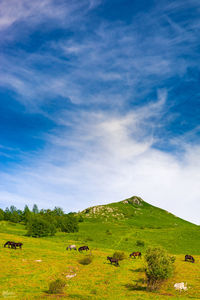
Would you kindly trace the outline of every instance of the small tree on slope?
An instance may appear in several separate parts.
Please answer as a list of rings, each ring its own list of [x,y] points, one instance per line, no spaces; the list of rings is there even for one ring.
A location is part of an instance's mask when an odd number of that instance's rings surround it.
[[[172,276],[174,268],[173,261],[173,259],[169,256],[165,250],[160,247],[155,247],[157,248],[151,248],[147,249],[145,257],[147,265],[145,271],[147,278],[147,286],[149,290],[155,290],[159,288],[163,281],[167,279]]]

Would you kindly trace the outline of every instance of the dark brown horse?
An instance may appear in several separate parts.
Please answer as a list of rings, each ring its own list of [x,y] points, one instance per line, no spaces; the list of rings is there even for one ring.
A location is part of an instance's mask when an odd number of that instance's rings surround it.
[[[89,250],[89,247],[87,246],[83,246],[79,247],[78,251],[80,252],[84,250],[87,250],[85,251]]]
[[[17,242],[19,243],[15,243],[15,246],[20,248],[21,250],[21,248],[23,244],[24,243]]]
[[[115,265],[119,265],[118,259],[111,257],[110,258],[108,255],[107,260],[109,260],[111,264],[115,263]]]
[[[9,249],[11,246],[12,249],[16,249],[18,246],[21,250],[21,248],[23,244],[18,242],[19,243],[11,242],[13,241],[9,241],[5,243],[4,246],[5,248],[7,245]]]
[[[185,255],[185,261],[191,261],[193,264],[195,261],[195,260],[193,256],[189,255]]]
[[[133,252],[128,256],[131,257],[133,256],[134,258],[139,257],[137,258],[141,258],[141,254],[142,256],[141,252]]]
[[[16,249],[16,245],[15,244],[17,243],[10,241],[9,241],[5,243],[4,246],[4,247],[8,246],[9,249],[10,247]]]

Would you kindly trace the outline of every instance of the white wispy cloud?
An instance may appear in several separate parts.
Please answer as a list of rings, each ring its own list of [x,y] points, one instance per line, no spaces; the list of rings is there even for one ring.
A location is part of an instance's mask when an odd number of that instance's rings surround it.
[[[26,166],[18,168],[9,174],[0,172],[1,182],[0,202],[10,204],[14,203],[22,207],[27,202],[30,206],[35,202],[44,207],[60,205],[67,211],[71,211],[83,209],[87,206],[121,200],[134,194],[141,196],[147,201],[171,211],[177,215],[193,222],[199,223],[199,180],[200,180],[198,159],[200,152],[200,147],[193,148],[186,144],[181,145],[186,148],[181,160],[172,154],[163,152],[153,148],[154,139],[153,135],[146,135],[146,128],[145,123],[154,128],[156,119],[160,118],[165,104],[164,99],[155,101],[148,107],[140,108],[134,112],[123,115],[116,114],[110,115],[106,113],[81,113],[71,118],[71,132],[66,131],[59,131],[47,136],[48,145],[42,154],[27,162]]]
[[[57,28],[61,25],[75,32],[74,36],[67,39],[63,37],[57,41],[42,42],[42,47],[33,53],[24,50],[1,54],[1,71],[0,75],[1,85],[13,90],[21,101],[26,105],[39,105],[45,98],[61,96],[75,104],[81,104],[110,102],[115,99],[113,105],[120,105],[129,100],[136,101],[145,97],[163,81],[173,77],[183,77],[189,67],[197,66],[197,59],[194,55],[199,39],[198,29],[200,25],[196,18],[189,18],[189,22],[184,20],[178,23],[173,20],[172,15],[187,7],[198,7],[196,2],[180,1],[175,5],[157,5],[151,12],[138,14],[129,25],[119,21],[111,22],[103,20],[92,28],[87,15],[97,5],[101,5],[101,1],[71,1],[59,2],[43,0],[28,3],[24,0],[14,1],[8,6],[8,1],[3,1],[0,15],[5,16],[6,20],[2,19],[2,23],[7,27],[13,27],[15,22],[21,22],[26,30],[31,31],[29,23],[36,29],[38,23],[48,22],[47,28]],[[16,26],[16,36],[19,40],[18,32],[23,35],[21,27]],[[54,18],[57,22],[53,25],[48,20]],[[17,12],[15,15],[15,7]],[[6,34],[1,37],[6,37]]]
[[[43,24],[50,21],[50,22],[55,21],[64,26],[73,22],[78,18],[80,18],[89,11],[99,5],[102,2],[99,0],[85,0],[79,1],[75,0],[71,1],[69,0],[65,1],[45,0],[25,1],[27,0],[12,0],[8,1],[6,0],[2,0],[0,8],[0,30],[5,30],[17,24],[22,23],[27,25],[31,27],[39,24]]]
[[[180,157],[154,148],[154,144],[159,142],[154,133],[169,120],[163,118],[168,108],[177,99],[167,99],[168,87],[165,86],[165,81],[173,77],[182,78],[190,67],[197,66],[197,47],[199,39],[199,21],[195,18],[191,17],[178,23],[173,20],[173,15],[188,7],[198,8],[198,1],[177,1],[166,4],[158,4],[148,13],[140,12],[128,25],[120,21],[110,22],[103,19],[92,27],[86,16],[102,2],[93,0],[73,1],[37,1],[14,0],[10,1],[2,0],[0,8],[0,28],[2,36],[1,45],[21,40],[45,24],[46,32],[62,27],[75,33],[68,38],[63,37],[56,41],[41,42],[41,46],[33,53],[29,50],[10,50],[1,54],[0,86],[8,89],[14,92],[17,100],[30,109],[42,113],[52,119],[59,127],[52,132],[45,135],[46,148],[30,155],[22,153],[23,163],[13,166],[12,170],[0,172],[0,202],[2,206],[14,204],[20,206],[37,202],[41,206],[61,205],[66,211],[83,209],[90,205],[120,200],[135,194],[143,197],[146,201],[169,210],[186,219],[199,223],[199,168],[198,159],[200,150],[199,146],[191,147],[187,135],[172,140],[168,143],[179,145],[183,152]],[[63,101],[70,101],[76,107],[73,111],[63,110],[51,115],[42,109],[48,99],[55,99],[62,96]],[[152,99],[151,90],[157,90],[157,99]],[[149,99],[146,105],[142,104],[147,95]],[[140,105],[130,108],[129,102]],[[109,109],[105,110],[100,105],[104,105]]]

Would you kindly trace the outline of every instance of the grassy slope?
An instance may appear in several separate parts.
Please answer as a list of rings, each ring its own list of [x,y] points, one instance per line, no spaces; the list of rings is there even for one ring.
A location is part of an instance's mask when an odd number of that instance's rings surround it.
[[[97,245],[102,248],[118,249],[132,251],[133,249],[138,250],[145,250],[135,246],[137,240],[143,240],[147,246],[161,245],[173,254],[186,253],[200,254],[200,227],[190,223],[175,216],[162,209],[153,206],[138,198],[142,204],[138,205],[131,201],[137,197],[132,197],[132,198],[125,200],[131,203],[124,203],[124,201],[101,206],[99,211],[95,210],[95,214],[91,212],[95,209],[91,208],[81,213],[85,220],[85,222],[81,225],[80,232],[76,234],[72,234],[71,237],[73,240],[82,241],[88,242],[93,246]],[[112,212],[107,211],[110,208],[114,210]]]
[[[121,220],[112,215],[106,219],[99,214],[80,223],[80,232],[72,234],[57,233],[55,237],[36,239],[25,236],[25,229],[23,225],[18,224],[14,226],[7,222],[0,222],[0,239],[2,244],[8,240],[20,241],[25,244],[22,250],[5,249],[0,246],[0,264],[1,268],[0,277],[0,297],[5,298],[13,295],[17,299],[42,299],[50,296],[45,293],[48,288],[48,283],[58,277],[64,277],[67,282],[65,293],[67,299],[112,299],[116,300],[135,299],[200,299],[200,282],[199,278],[200,260],[200,236],[199,227],[179,219],[164,211],[153,207],[144,202],[140,210],[132,205],[121,203],[113,203],[108,206],[112,208],[116,207],[130,216]],[[140,269],[144,268],[144,260],[135,260],[127,259],[121,263],[119,268],[107,263],[106,256],[113,254],[114,250],[121,249],[128,255],[131,251],[140,250],[144,253],[147,245],[163,245],[171,253],[176,253],[176,271],[173,278],[166,282],[158,293],[148,293],[143,282],[144,272]],[[78,259],[86,254],[81,254],[77,252],[66,252],[65,247],[71,243],[75,243],[79,246],[88,244],[94,256],[94,261],[88,266],[79,265]],[[189,287],[187,292],[176,292],[173,287],[174,282],[187,282]],[[195,254],[196,260],[195,264],[183,262],[185,253]],[[145,240],[145,247],[137,247],[135,244],[137,240]],[[66,275],[74,272],[78,275],[71,279],[66,279]],[[135,210],[140,212],[137,217]],[[42,262],[35,262],[41,258]]]

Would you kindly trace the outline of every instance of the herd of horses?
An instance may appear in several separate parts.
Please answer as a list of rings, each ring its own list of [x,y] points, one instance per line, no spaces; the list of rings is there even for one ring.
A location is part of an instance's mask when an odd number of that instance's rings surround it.
[[[112,265],[113,263],[117,266],[119,266],[119,259],[118,259],[114,257],[107,256],[107,260],[109,260]],[[136,257],[140,258],[142,257],[142,253],[140,252],[133,252],[129,255],[130,259],[131,257],[136,258]],[[185,254],[185,261],[189,261],[193,263],[195,262],[195,260],[193,256],[187,254],[186,256]],[[78,251],[81,252],[84,250],[88,251],[89,249],[89,247],[87,246],[82,246],[78,248]],[[77,249],[76,245],[70,245],[65,249],[68,250],[77,250]]]
[[[119,259],[112,257],[108,256],[107,259],[108,260],[109,260],[112,265],[113,263],[118,266],[119,266]],[[130,259],[131,257],[136,258],[136,257],[141,258],[142,255],[141,252],[133,252],[129,255]],[[88,251],[89,249],[89,247],[87,246],[82,246],[78,248],[78,251],[81,252],[84,250]],[[68,250],[77,250],[77,249],[76,245],[70,245],[65,249]]]
[[[7,241],[4,245],[4,249],[7,245],[9,247],[7,248],[17,249],[17,247],[22,248],[23,243],[19,242],[17,242]],[[109,260],[112,265],[113,263],[118,266],[119,266],[119,259],[113,257],[107,256],[107,260]],[[136,258],[136,257],[141,258],[142,255],[141,252],[133,252],[129,255],[130,259],[131,257]],[[193,263],[195,262],[194,256],[186,254],[188,255],[185,255],[185,261],[189,261]],[[89,247],[87,246],[82,246],[78,248],[79,253],[80,252],[84,251],[88,251],[89,249]],[[70,245],[65,249],[68,250],[77,250],[77,249],[76,245]]]

